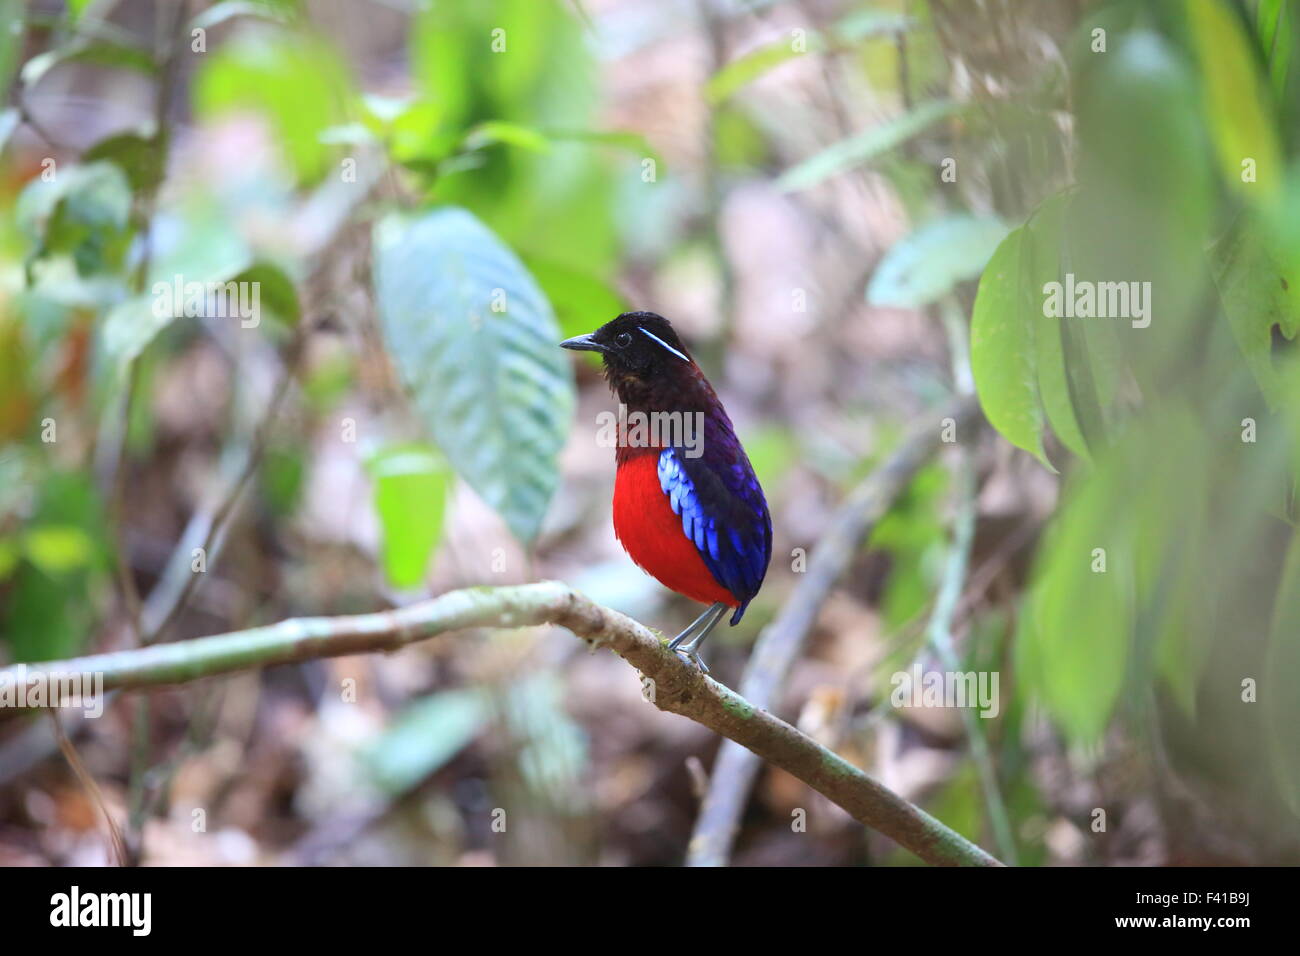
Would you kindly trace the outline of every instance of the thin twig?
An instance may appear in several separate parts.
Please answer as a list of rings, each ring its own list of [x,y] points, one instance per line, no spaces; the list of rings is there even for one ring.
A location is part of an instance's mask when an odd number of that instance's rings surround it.
[[[958,467],[958,510],[954,521],[953,538],[928,628],[928,641],[945,670],[955,672],[961,670],[961,664],[954,646],[952,627],[967,572],[974,535],[976,490],[973,464],[968,453]],[[962,707],[961,714],[972,758],[978,772],[988,811],[989,818],[1000,853],[1009,865],[1018,865],[1014,837],[985,735],[973,708]]]
[[[205,557],[205,565],[212,560],[215,543],[223,536],[228,522],[234,513],[244,491],[257,471],[266,449],[269,437],[289,390],[308,330],[305,320],[297,329],[272,396],[254,434],[242,468],[227,490],[209,522],[200,548]],[[153,644],[163,640],[168,630],[188,604],[204,574],[191,571],[159,620],[156,626],[150,629],[142,643]]]
[[[125,534],[125,504],[127,477],[127,444],[133,412],[138,400],[141,359],[143,352],[132,357],[127,370],[125,394],[117,445],[118,452],[110,499],[110,508],[118,543],[117,579],[136,644],[144,644],[146,636],[141,616],[142,599],[133,574]],[[154,103],[154,144],[160,168],[165,169],[170,138],[167,120],[178,84],[176,75],[179,67],[182,32],[188,17],[189,0],[181,0],[169,29],[159,28],[157,46],[163,47],[162,60]],[[161,176],[145,186],[136,204],[135,222],[141,241],[141,255],[136,267],[134,283],[137,292],[143,292],[148,280],[153,254],[153,222]]]
[[[71,741],[63,730],[57,710],[48,710],[54,734],[60,749],[74,774],[92,802],[104,817],[109,832],[110,842],[114,856],[119,866],[125,866],[128,860],[127,846],[121,829],[109,810],[101,789],[82,761]]]
[[[49,146],[56,151],[65,152],[73,151],[69,145],[57,139],[42,123],[37,120],[25,98],[25,91],[19,89],[14,96],[14,102],[19,118]]]
[[[116,466],[112,487],[111,510],[118,547],[117,575],[136,646],[147,642],[142,613],[143,602],[134,577],[127,544],[125,518],[128,439],[134,409],[140,400],[139,384],[143,351],[131,357],[128,367]],[[161,11],[157,11],[155,50],[161,49],[162,60],[155,95],[153,137],[159,168],[165,172],[170,145],[170,129],[167,121],[178,86],[178,73],[190,0],[179,0],[173,21],[164,25]],[[144,804],[143,781],[149,758],[150,714],[148,699],[140,699],[134,707],[131,762],[129,778],[128,823],[125,839],[125,865],[137,865],[142,851],[143,809]],[[141,193],[136,206],[136,227],[141,239],[141,253],[135,275],[136,292],[144,293],[153,260],[153,226],[162,174],[149,182]]]
[[[32,673],[96,675],[105,690],[168,686],[253,668],[374,651],[391,651],[448,631],[479,627],[506,628],[558,624],[596,646],[605,645],[641,672],[643,687],[658,709],[685,716],[747,748],[811,786],[862,823],[885,834],[926,861],[938,865],[1001,865],[994,857],[807,736],[684,662],[666,648],[664,640],[631,618],[594,603],[558,581],[515,586],[452,591],[433,600],[391,610],[352,616],[291,619],[272,625],[196,639],[95,655],[72,660],[0,669],[0,686],[31,679]]]
[[[928,642],[939,658],[944,669],[953,672],[960,670],[960,662],[953,641],[953,625],[967,578],[975,533],[977,493],[973,442],[963,444],[957,475],[957,511],[954,519],[953,537],[928,627]],[[979,718],[971,707],[960,708],[972,759],[977,769],[995,839],[1003,858],[1011,865],[1017,865],[1016,845],[997,774]],[[965,315],[953,296],[948,296],[940,303],[939,310],[949,348],[954,384],[960,395],[975,396]]]

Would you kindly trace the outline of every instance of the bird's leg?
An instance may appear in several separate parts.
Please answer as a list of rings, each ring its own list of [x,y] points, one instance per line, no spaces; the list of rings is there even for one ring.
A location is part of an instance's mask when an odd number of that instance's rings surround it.
[[[727,605],[721,602],[715,602],[668,644],[668,648],[675,652],[685,660],[695,664],[705,673],[710,672],[698,655],[700,646],[720,620],[727,609]],[[682,644],[689,637],[693,638],[688,643]]]

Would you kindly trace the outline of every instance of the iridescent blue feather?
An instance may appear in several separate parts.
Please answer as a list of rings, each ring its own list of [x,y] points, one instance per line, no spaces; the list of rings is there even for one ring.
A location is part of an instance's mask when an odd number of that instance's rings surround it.
[[[706,422],[704,454],[692,459],[680,448],[666,448],[659,454],[658,479],[675,513],[681,516],[683,533],[692,540],[715,580],[734,595],[739,603],[729,623],[737,624],[760,587],[770,561],[772,541],[771,524],[766,502],[748,461],[727,422]]]

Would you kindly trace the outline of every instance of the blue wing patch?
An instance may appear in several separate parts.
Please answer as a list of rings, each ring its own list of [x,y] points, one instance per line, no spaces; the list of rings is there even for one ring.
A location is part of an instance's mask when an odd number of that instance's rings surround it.
[[[658,475],[661,490],[668,496],[673,512],[681,517],[683,534],[692,541],[716,581],[734,595],[740,602],[730,621],[733,626],[740,621],[748,605],[761,586],[771,556],[771,525],[765,499],[747,460],[732,462],[721,472],[704,458],[686,458],[677,448],[666,448],[659,454]]]

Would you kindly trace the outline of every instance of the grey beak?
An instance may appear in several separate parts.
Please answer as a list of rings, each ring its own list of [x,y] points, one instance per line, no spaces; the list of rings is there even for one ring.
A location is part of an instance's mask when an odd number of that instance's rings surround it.
[[[595,341],[593,332],[568,339],[560,343],[560,347],[572,350],[602,352],[606,351],[605,347]]]

